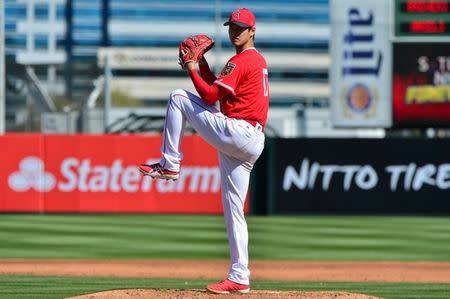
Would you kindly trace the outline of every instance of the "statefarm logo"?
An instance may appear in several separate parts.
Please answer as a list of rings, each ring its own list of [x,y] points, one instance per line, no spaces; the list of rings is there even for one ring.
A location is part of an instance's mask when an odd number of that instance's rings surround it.
[[[8,183],[10,188],[18,192],[24,192],[33,189],[37,191],[44,192],[48,191],[54,188],[55,184],[55,177],[50,173],[44,171],[44,164],[42,160],[38,158],[34,157],[27,157],[22,160],[19,164],[19,171],[13,173],[9,176]]]
[[[11,189],[17,192],[26,192],[32,190],[39,192],[49,192],[56,189],[61,192],[126,192],[131,193],[156,191],[160,193],[176,192],[209,193],[218,193],[220,186],[220,170],[216,167],[192,166],[184,166],[177,181],[154,180],[149,177],[143,177],[136,166],[124,166],[122,160],[118,159],[112,161],[110,165],[95,164],[89,159],[81,159],[74,157],[65,158],[60,164],[59,173],[52,173],[45,169],[45,163],[38,157],[29,156],[19,162],[19,170],[11,174],[8,179],[8,184]],[[151,159],[146,163],[154,163],[156,159]]]

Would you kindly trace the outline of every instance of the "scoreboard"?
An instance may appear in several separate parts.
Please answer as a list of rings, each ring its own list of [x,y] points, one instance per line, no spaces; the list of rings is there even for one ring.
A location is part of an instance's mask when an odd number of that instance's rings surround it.
[[[396,0],[395,3],[395,17],[394,15],[395,36],[399,37],[404,36],[445,36],[450,37],[450,0]]]
[[[394,126],[425,127],[423,126],[450,127],[450,0],[395,0],[393,27],[392,51],[393,55],[392,64],[392,86],[393,120]]]

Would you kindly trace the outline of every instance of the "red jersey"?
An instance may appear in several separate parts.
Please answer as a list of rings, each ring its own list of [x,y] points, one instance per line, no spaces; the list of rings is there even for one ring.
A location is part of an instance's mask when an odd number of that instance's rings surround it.
[[[235,55],[228,61],[218,78],[214,83],[232,92],[220,100],[221,112],[229,118],[243,119],[252,122],[257,122],[264,126],[266,125],[269,103],[269,97],[268,74],[267,63],[261,54],[254,48],[248,48],[240,53]]]

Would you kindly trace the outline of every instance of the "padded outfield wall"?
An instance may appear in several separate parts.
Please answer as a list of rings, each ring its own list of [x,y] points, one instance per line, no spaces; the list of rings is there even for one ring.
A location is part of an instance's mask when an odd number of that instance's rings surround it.
[[[268,139],[261,163],[257,167],[254,177],[253,210],[258,213],[279,214],[316,213],[349,214],[450,214],[450,139]],[[260,201],[262,197],[266,198],[265,202]]]
[[[152,163],[160,158],[161,135],[69,135],[7,134],[0,137],[0,145],[4,153],[0,157],[0,212],[60,213],[175,213],[222,214],[220,194],[220,175],[217,152],[197,135],[186,136],[181,147],[184,154],[180,179],[176,182],[144,178],[137,169],[137,165],[145,161]],[[323,213],[340,214],[450,214],[450,139],[272,139],[268,138],[263,155],[255,166],[246,211],[258,214],[319,214]]]
[[[142,162],[154,163],[160,159],[161,135],[53,135],[31,134],[7,134],[0,137],[0,145],[3,153],[0,157],[0,212],[61,213],[175,213],[222,214],[220,194],[220,175],[217,152],[197,135],[184,136],[182,147],[184,157],[180,177],[178,181],[153,180],[140,174],[137,166]]]

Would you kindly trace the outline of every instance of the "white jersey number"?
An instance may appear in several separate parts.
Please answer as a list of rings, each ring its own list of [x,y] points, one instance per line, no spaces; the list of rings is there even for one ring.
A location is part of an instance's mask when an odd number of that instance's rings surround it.
[[[263,84],[264,92],[264,96],[268,96],[269,94],[268,77],[268,70],[265,68],[262,69],[263,75]]]

